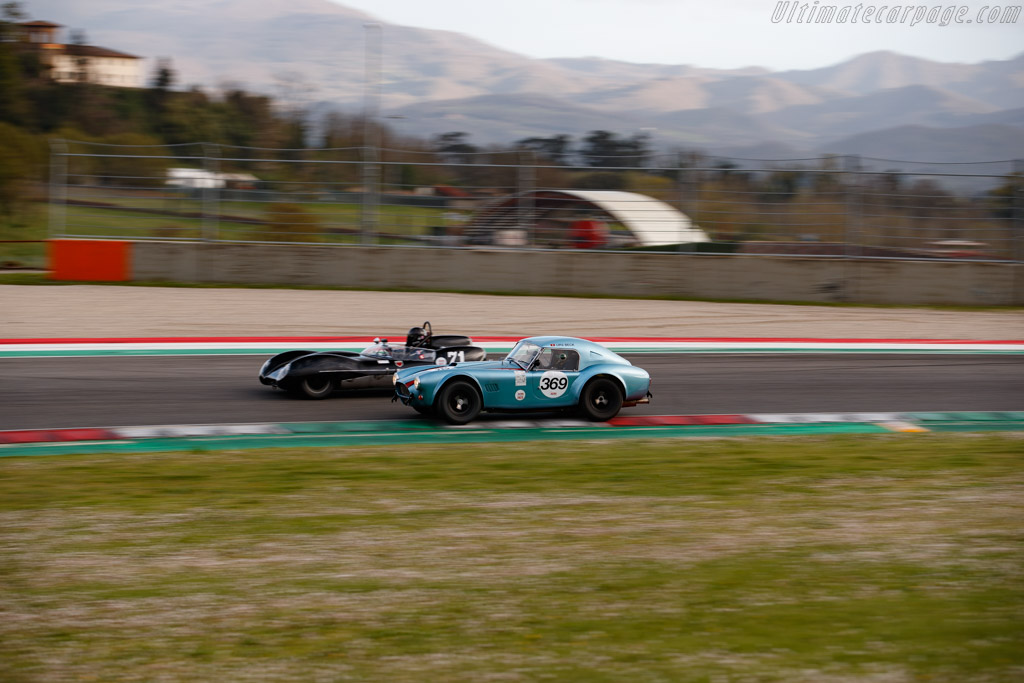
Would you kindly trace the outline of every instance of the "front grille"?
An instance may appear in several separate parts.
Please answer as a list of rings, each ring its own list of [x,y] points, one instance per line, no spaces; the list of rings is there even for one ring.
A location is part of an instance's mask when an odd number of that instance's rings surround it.
[[[398,382],[395,386],[396,393],[401,397],[406,398],[410,398],[411,394],[408,387],[402,382]]]

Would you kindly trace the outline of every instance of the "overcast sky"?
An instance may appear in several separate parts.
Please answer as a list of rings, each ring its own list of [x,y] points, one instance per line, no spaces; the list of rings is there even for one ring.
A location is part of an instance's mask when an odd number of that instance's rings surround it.
[[[538,58],[595,56],[630,62],[680,64],[720,68],[762,66],[776,70],[812,68],[830,65],[869,51],[887,50],[944,62],[976,62],[1006,59],[1024,52],[1024,10],[1011,24],[999,21],[1024,3],[998,4],[998,0],[939,5],[933,2],[921,5],[802,0],[798,3],[762,0],[332,0],[339,4],[363,11],[389,23],[462,32],[498,47]],[[824,6],[837,8],[831,23],[818,23]],[[991,8],[1002,8],[994,23],[989,23]],[[838,23],[844,7],[846,23]],[[979,22],[979,10],[989,9]],[[932,7],[942,10],[929,16]]]

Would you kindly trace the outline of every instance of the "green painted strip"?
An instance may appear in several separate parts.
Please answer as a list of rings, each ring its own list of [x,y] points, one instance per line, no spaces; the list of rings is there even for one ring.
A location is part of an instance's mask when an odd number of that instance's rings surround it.
[[[945,423],[927,424],[926,428],[931,431],[940,432],[965,432],[988,431],[1024,431],[1024,420],[1019,421],[987,422],[953,422]]]
[[[986,412],[919,412],[901,413],[904,419],[917,422],[922,422],[979,421],[1024,421],[1024,411],[988,411]]]
[[[781,424],[711,426],[604,427],[583,428],[457,429],[438,428],[413,430],[404,430],[392,424],[390,431],[384,431],[383,422],[381,431],[354,431],[350,433],[312,433],[284,435],[236,435],[209,437],[164,438],[100,442],[25,444],[0,446],[0,456],[58,455],[115,452],[123,453],[268,448],[289,448],[339,446],[396,445],[428,443],[484,443],[589,439],[594,440],[641,438],[768,436],[853,433],[891,433],[886,428],[866,423]]]

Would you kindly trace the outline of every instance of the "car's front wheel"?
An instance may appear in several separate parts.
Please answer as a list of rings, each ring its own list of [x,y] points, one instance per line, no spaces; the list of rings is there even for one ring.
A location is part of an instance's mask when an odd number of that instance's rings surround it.
[[[302,394],[306,397],[312,399],[324,399],[331,395],[335,387],[333,378],[327,374],[315,374],[304,377],[300,382],[298,386]]]
[[[592,421],[606,421],[616,416],[622,407],[623,401],[623,394],[617,383],[607,378],[597,378],[586,385],[581,395],[579,405],[581,413],[588,419]]]
[[[461,425],[470,422],[478,416],[482,408],[482,399],[477,389],[469,382],[456,380],[451,382],[443,387],[435,402],[435,408],[439,415],[447,422],[451,424]]]

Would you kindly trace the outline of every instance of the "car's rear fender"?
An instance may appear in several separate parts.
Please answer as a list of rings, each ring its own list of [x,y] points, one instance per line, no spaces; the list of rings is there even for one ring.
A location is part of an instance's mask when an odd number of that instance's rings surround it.
[[[627,389],[622,380],[618,376],[599,366],[590,366],[573,384],[573,394],[576,402],[578,403],[581,397],[583,391],[587,384],[599,378],[608,379],[612,381],[618,386],[624,397],[627,395]]]

